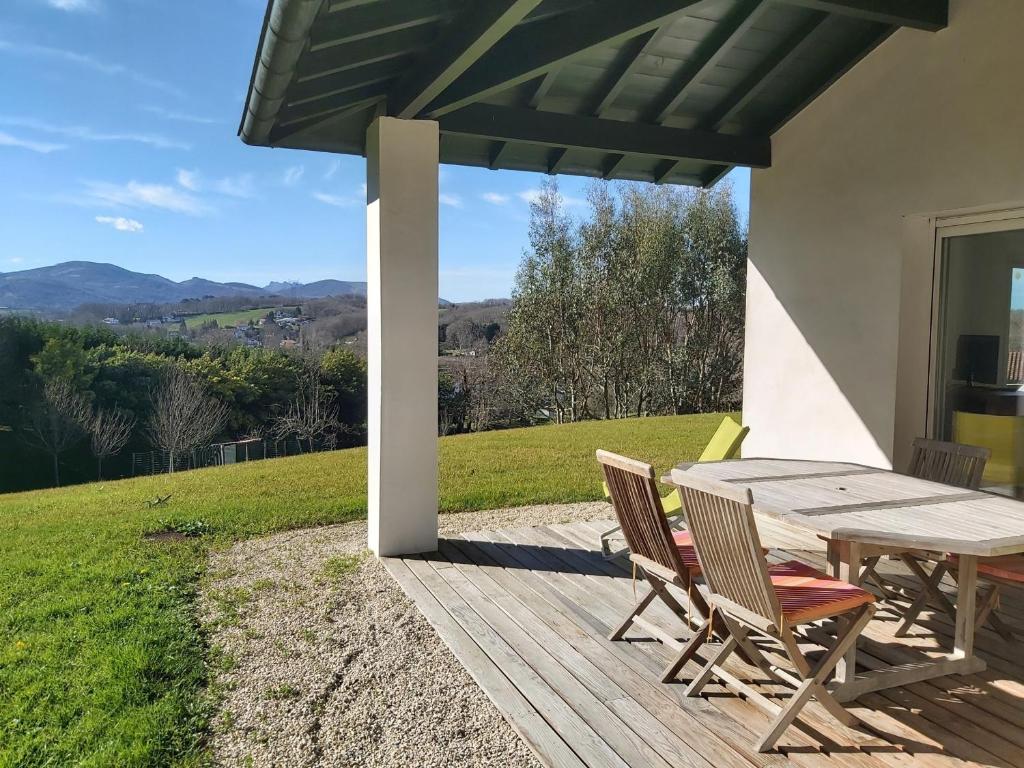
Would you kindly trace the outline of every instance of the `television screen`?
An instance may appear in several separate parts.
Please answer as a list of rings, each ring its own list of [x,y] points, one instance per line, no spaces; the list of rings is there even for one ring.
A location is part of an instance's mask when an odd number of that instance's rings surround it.
[[[984,335],[964,334],[959,337],[957,345],[956,364],[954,378],[973,384],[998,384],[999,355],[999,337],[995,335]]]

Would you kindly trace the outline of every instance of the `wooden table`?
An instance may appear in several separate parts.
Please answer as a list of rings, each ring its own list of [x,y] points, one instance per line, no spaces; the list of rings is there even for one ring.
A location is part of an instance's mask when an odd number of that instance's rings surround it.
[[[849,545],[848,562],[834,562],[834,576],[859,584],[862,549],[865,545],[951,553],[959,555],[959,580],[953,653],[941,660],[898,666],[856,675],[856,645],[840,665],[831,687],[837,699],[847,702],[866,692],[903,685],[948,674],[967,674],[984,670],[985,662],[974,654],[974,623],[976,603],[978,558],[1024,552],[1024,503],[1004,497],[923,480],[889,471],[848,463],[774,459],[742,459],[694,464],[686,463],[676,467],[703,477],[751,487],[756,513]]]

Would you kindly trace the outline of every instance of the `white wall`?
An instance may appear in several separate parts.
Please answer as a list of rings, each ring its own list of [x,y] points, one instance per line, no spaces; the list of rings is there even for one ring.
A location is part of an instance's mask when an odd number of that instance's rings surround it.
[[[1020,95],[1024,58],[1024,0],[950,0],[950,27],[937,33],[903,29],[897,32],[773,137],[773,168],[752,173],[743,421],[751,427],[743,455],[844,459],[882,466],[900,463],[911,437],[924,431],[932,273],[930,214],[969,208],[1007,205],[1024,199],[1024,99]]]

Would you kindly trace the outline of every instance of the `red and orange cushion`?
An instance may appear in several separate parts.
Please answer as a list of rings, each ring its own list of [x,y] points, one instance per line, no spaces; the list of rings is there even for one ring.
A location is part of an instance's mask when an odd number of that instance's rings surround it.
[[[978,559],[977,570],[978,576],[987,576],[1007,581],[1024,583],[1024,556],[1017,554],[1012,554]],[[949,555],[948,559],[954,566],[958,561],[957,555]]]
[[[790,561],[769,566],[768,571],[785,619],[793,623],[811,621],[841,614],[874,601],[875,596],[857,586],[827,575],[808,565],[797,561]]]
[[[698,575],[701,570],[690,532],[686,530],[673,532],[673,538],[683,564],[692,575]]]
[[[673,531],[673,539],[676,545],[684,565],[692,576],[696,576],[700,574],[701,570],[698,558],[693,544],[691,535],[688,530]],[[767,554],[768,549],[763,549],[762,552]]]
[[[768,566],[769,576],[777,594],[785,619],[792,623],[811,621],[841,614],[875,600],[874,595],[854,585],[827,575],[808,565],[794,560]],[[693,576],[700,575],[700,566],[690,533],[686,530],[673,532],[673,538],[684,565]],[[1024,558],[1020,558],[1021,577],[1024,581]]]

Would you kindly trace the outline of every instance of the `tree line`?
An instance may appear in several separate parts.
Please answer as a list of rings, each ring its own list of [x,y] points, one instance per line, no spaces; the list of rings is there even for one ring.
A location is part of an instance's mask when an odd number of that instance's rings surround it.
[[[317,354],[289,354],[279,350],[228,346],[201,348],[184,340],[144,334],[119,334],[100,327],[79,327],[16,316],[0,318],[0,369],[5,373],[0,393],[0,488],[8,490],[96,478],[125,475],[123,452],[159,449],[169,454],[172,461],[212,442],[254,437],[296,441],[305,451],[361,444],[365,441],[366,401],[366,367],[364,361],[346,349],[332,348]],[[107,465],[118,455],[123,460],[111,468]]]
[[[718,411],[736,407],[741,401],[744,297],[747,239],[730,186],[722,184],[711,190],[687,190],[665,186],[595,182],[589,187],[586,212],[573,216],[554,180],[548,180],[531,206],[529,245],[519,268],[506,329],[480,358],[450,365],[441,380],[441,431],[477,430],[549,420],[561,423],[587,419]]]

